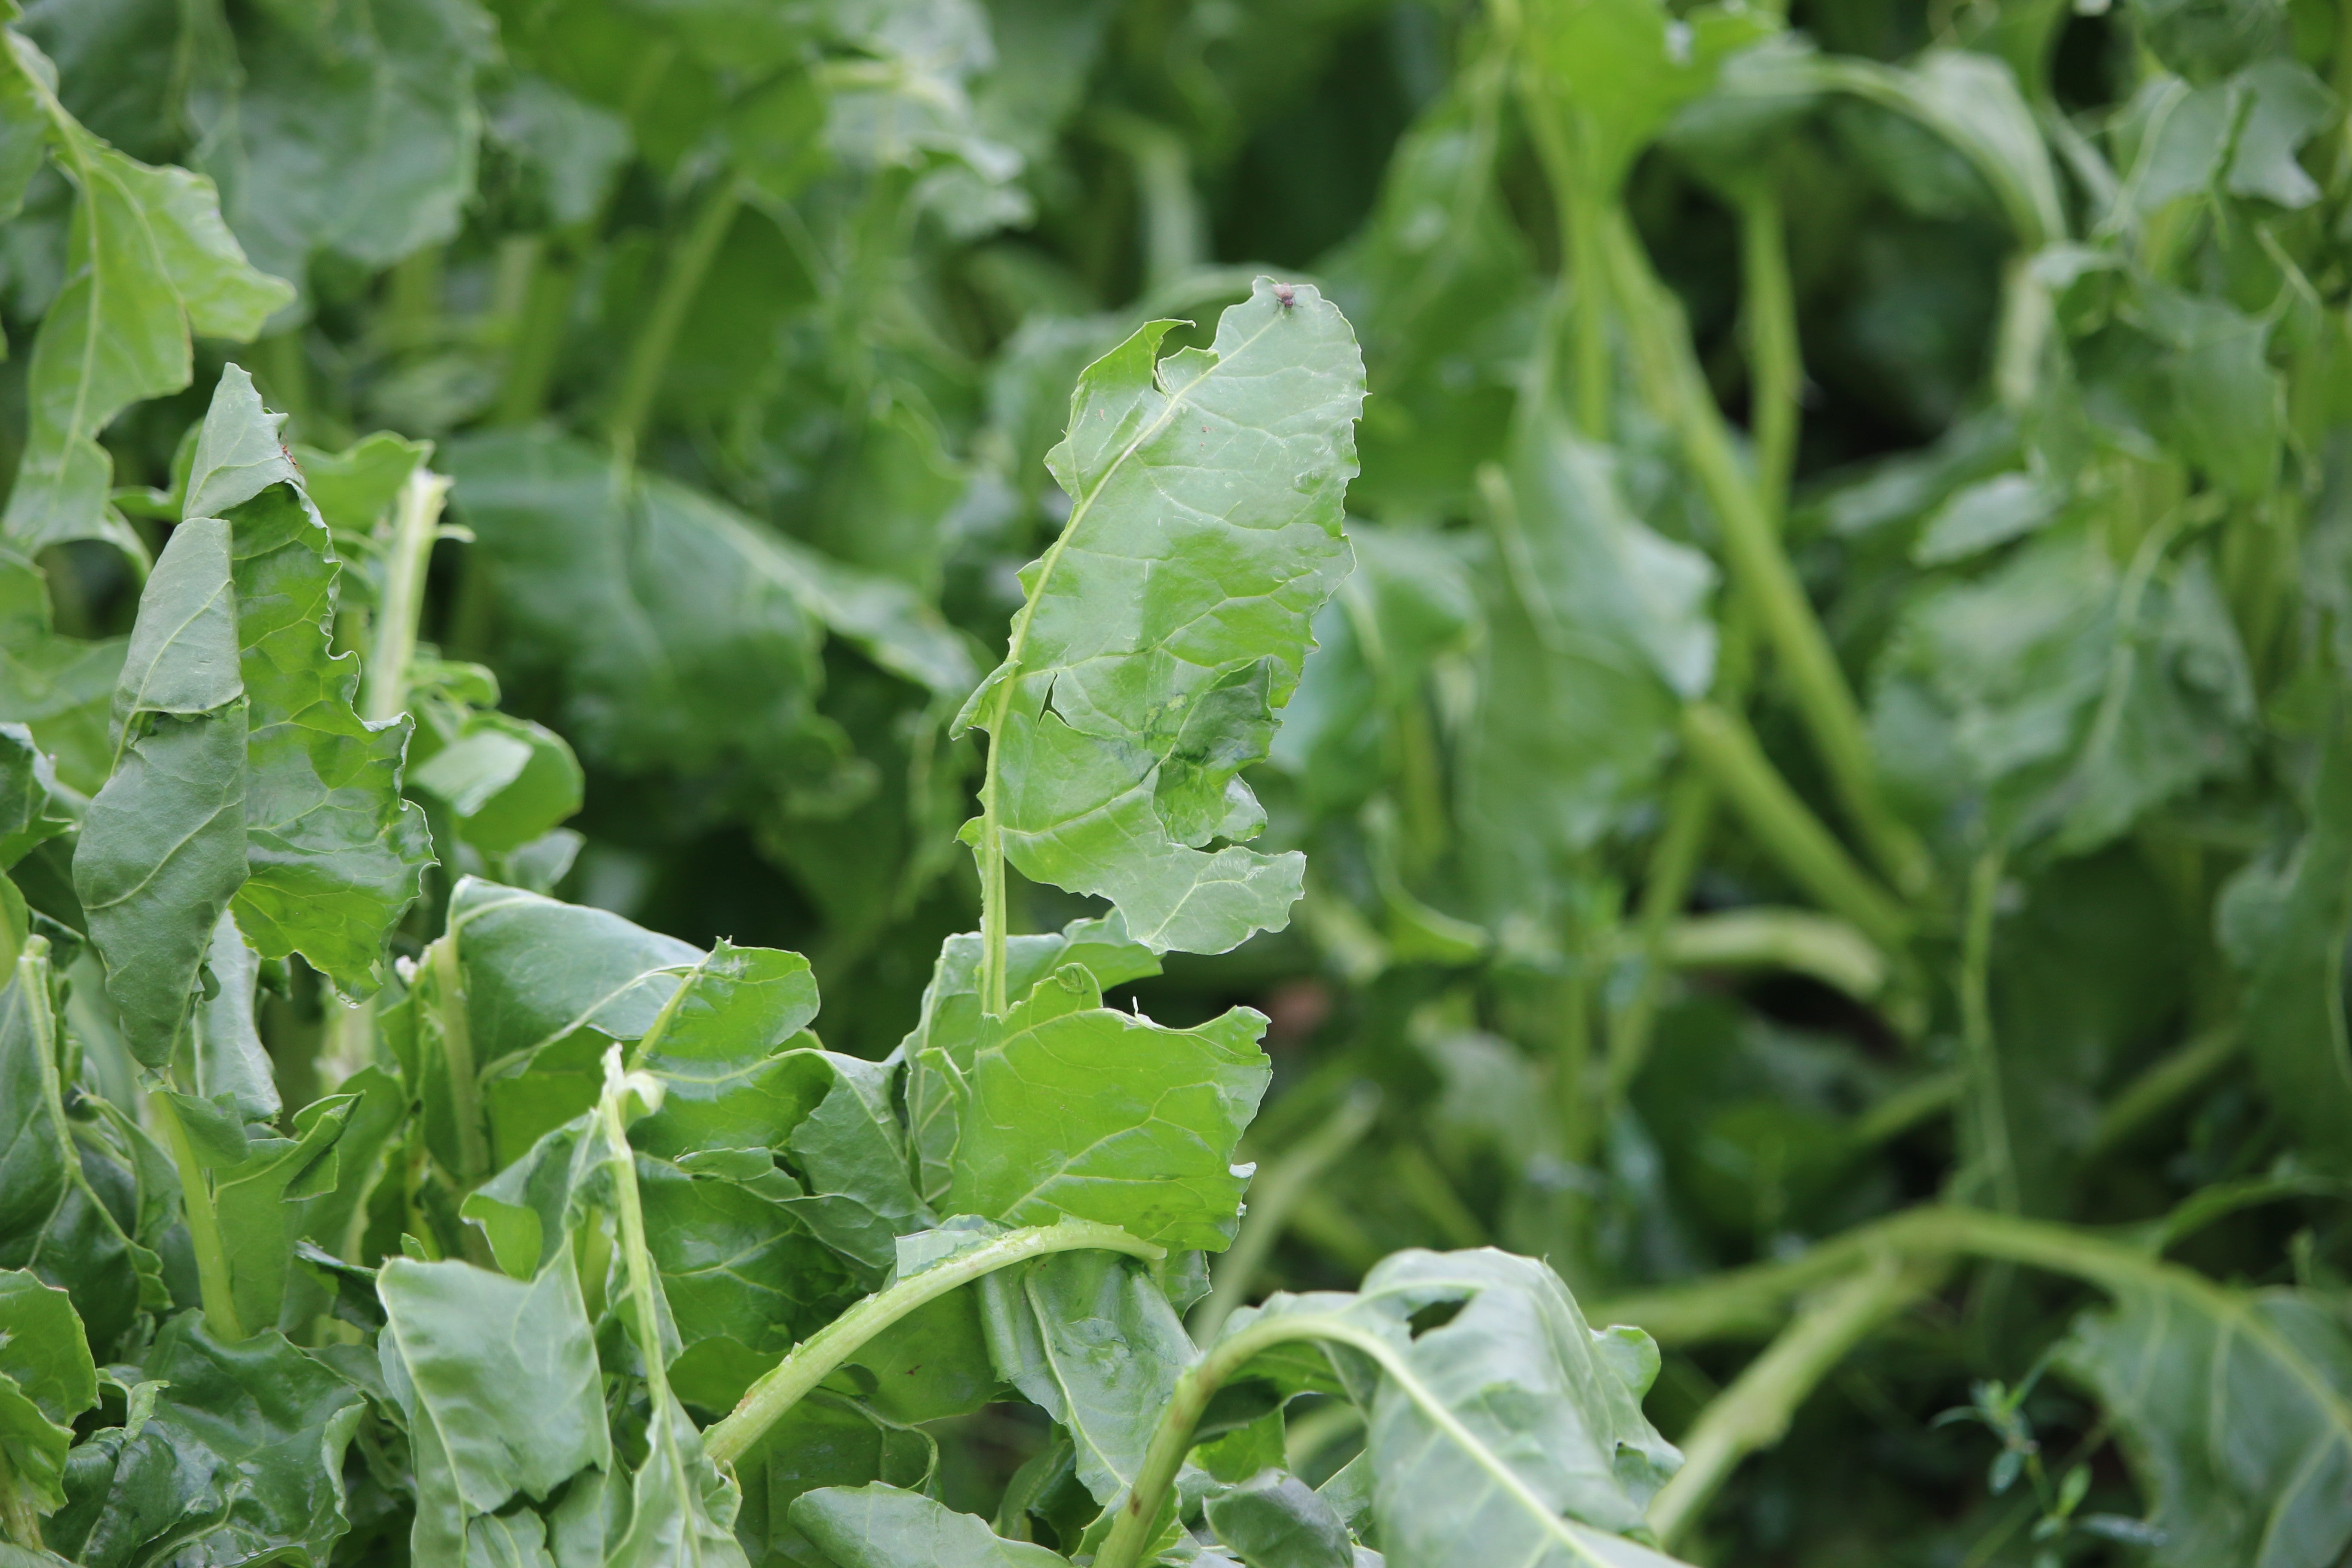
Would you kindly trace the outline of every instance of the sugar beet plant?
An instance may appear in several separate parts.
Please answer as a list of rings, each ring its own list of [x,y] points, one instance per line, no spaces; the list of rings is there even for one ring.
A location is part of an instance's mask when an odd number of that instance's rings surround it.
[[[1801,1563],[2334,1564],[2352,1545],[2352,1324],[2342,1206],[2352,1100],[2342,975],[2352,918],[2352,14],[2317,0],[1664,5],[1662,0],[0,0],[0,309],[6,490],[0,564],[0,1566],[372,1563],[971,1568]]]

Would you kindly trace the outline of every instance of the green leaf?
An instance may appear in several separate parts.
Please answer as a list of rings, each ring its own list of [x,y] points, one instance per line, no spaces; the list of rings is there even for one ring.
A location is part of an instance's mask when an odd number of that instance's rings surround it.
[[[366,436],[340,452],[330,453],[298,444],[289,448],[308,494],[330,527],[339,537],[367,541],[388,512],[404,482],[432,454],[432,443],[412,440],[381,430]]]
[[[977,1518],[953,1511],[927,1497],[876,1483],[855,1489],[832,1487],[808,1491],[790,1506],[789,1521],[843,1568],[1063,1568],[1067,1560],[1043,1546],[1002,1540]]]
[[[596,1347],[568,1247],[561,1248],[533,1280],[520,1281],[456,1261],[427,1263],[392,1258],[380,1269],[378,1289],[388,1318],[382,1340],[384,1377],[405,1416],[415,1450],[418,1502],[411,1546],[418,1562],[459,1562],[470,1519],[496,1511],[520,1494],[541,1500],[585,1467],[611,1469],[612,1458]]]
[[[1546,0],[1529,8],[1539,57],[1562,83],[1589,151],[1591,175],[1605,192],[1619,187],[1639,153],[1682,105],[1707,91],[1723,59],[1770,36],[1779,26],[1774,15],[1733,5],[1705,5],[1679,16],[1657,0]]]
[[[608,1043],[639,1039],[650,1028],[679,983],[678,975],[703,959],[698,950],[608,913],[470,877],[460,879],[451,895],[447,930],[457,941],[464,978],[464,1005],[499,1164],[514,1160],[542,1133],[593,1106],[602,1080],[601,1058]],[[446,1116],[446,1091],[427,1088],[428,1119]]]
[[[1680,1457],[1642,1415],[1641,1402],[1660,1364],[1647,1335],[1632,1329],[1591,1330],[1559,1277],[1540,1262],[1492,1251],[1444,1254],[1408,1251],[1392,1256],[1365,1277],[1365,1294],[1417,1308],[1445,1300],[1462,1303],[1452,1320],[1414,1338],[1404,1360],[1409,1372],[1385,1376],[1370,1412],[1370,1438],[1381,1541],[1401,1563],[1443,1561],[1451,1542],[1476,1539],[1513,1561],[1575,1563],[1550,1523],[1529,1517],[1528,1494],[1568,1517],[1614,1533],[1638,1528],[1652,1495],[1680,1465]],[[1486,1451],[1479,1453],[1433,1417],[1432,1400]],[[1417,1382],[1420,1399],[1398,1384],[1403,1375]]]
[[[362,1391],[271,1331],[233,1346],[221,1344],[203,1327],[201,1313],[188,1312],[168,1321],[143,1363],[144,1376],[161,1385],[150,1415],[131,1431],[114,1459],[103,1503],[82,1543],[57,1542],[90,1568],[115,1568],[163,1560],[213,1563],[323,1562],[348,1528],[342,1467],[344,1452],[365,1409]]]
[[[984,1023],[978,984],[982,939],[975,932],[947,938],[924,994],[919,1019],[897,1053],[907,1062],[907,1107],[917,1187],[924,1201],[935,1205],[945,1200],[975,1053]],[[1128,939],[1123,921],[1116,912],[1103,919],[1074,921],[1060,932],[1007,939],[1008,995],[1025,997],[1040,979],[1068,963],[1083,964],[1102,988],[1160,973],[1158,955]]]
[[[1030,879],[1112,900],[1135,940],[1156,951],[1225,952],[1256,930],[1279,929],[1299,894],[1304,858],[1205,844],[1255,837],[1265,816],[1238,773],[1263,756],[1309,647],[1312,616],[1349,568],[1341,521],[1347,481],[1356,471],[1352,429],[1364,394],[1360,357],[1347,321],[1311,287],[1258,280],[1251,300],[1223,313],[1213,345],[1158,359],[1170,322],[1151,322],[1085,372],[1072,398],[1069,434],[1047,459],[1073,508],[1059,539],[1022,574],[1026,595],[1005,659],[974,693],[957,721],[992,734],[983,823],[994,823],[1006,858]]]
[[[662,764],[688,770],[734,757],[807,772],[820,626],[829,626],[886,668],[952,699],[969,689],[972,668],[961,639],[905,585],[821,558],[684,486],[652,475],[617,473],[606,457],[583,444],[540,433],[478,437],[454,444],[447,457],[457,506],[475,532],[508,611],[537,647],[561,660],[572,735],[590,755],[638,770]]]
[[[739,1500],[734,1480],[722,1475],[704,1454],[697,1428],[674,1399],[666,1399],[656,1407],[647,1436],[647,1456],[634,1475],[628,1528],[604,1558],[609,1568],[747,1568],[748,1561],[733,1532]]]
[[[1230,1243],[1246,1176],[1231,1164],[1236,1145],[1266,1086],[1270,1069],[1256,1043],[1266,1024],[1263,1015],[1240,1007],[1193,1029],[1167,1029],[1139,1016],[1102,1008],[1098,984],[1083,965],[1067,963],[1044,979],[1002,1020],[984,1020],[973,1056],[943,1207],[1018,1226],[1048,1224],[1064,1215],[1111,1225],[1171,1248],[1221,1250]]]
[[[384,936],[417,894],[431,849],[422,811],[401,799],[398,779],[411,723],[368,724],[355,711],[360,661],[331,647],[340,568],[329,531],[276,435],[280,417],[266,412],[245,371],[226,366],[199,437],[185,504],[190,520],[224,514],[232,524],[236,612],[245,690],[250,706],[246,824],[249,876],[235,897],[237,923],[265,958],[298,952],[349,995],[364,995],[380,984]]]
[[[1295,1475],[1269,1468],[1238,1486],[1210,1495],[1203,1510],[1219,1541],[1234,1550],[1250,1568],[1351,1568],[1356,1561],[1350,1533],[1330,1505]]]
[[[42,751],[27,729],[20,724],[0,722],[0,871],[13,868],[31,849],[74,828],[76,825],[56,808],[58,787],[53,760]]]
[[[2151,536],[2129,568],[2119,571],[2093,535],[2072,528],[2046,531],[1985,576],[1930,587],[1907,608],[1883,658],[1872,719],[1883,767],[1922,813],[1939,813],[1956,828],[1978,812],[1994,839],[2019,845],[2047,837],[2059,854],[2083,853],[2106,843],[2147,812],[2242,765],[2253,713],[2252,680],[2233,626],[2200,552],[2164,561],[2165,535]]]
[[[353,1097],[338,1095],[319,1100],[295,1116],[293,1138],[253,1138],[246,1160],[212,1173],[213,1198],[221,1225],[238,1321],[247,1324],[278,1324],[286,1295],[299,1214],[295,1203],[333,1189],[339,1171],[335,1150],[354,1104]]]
[[[152,1280],[161,1298],[160,1264],[152,1252],[128,1233],[93,1184],[93,1176],[115,1191],[136,1186],[136,1177],[95,1148],[85,1152],[66,1112],[57,1022],[51,1005],[47,952],[27,951],[0,994],[0,1269],[25,1269],[68,1292],[99,1354],[110,1355],[143,1305],[157,1304],[143,1285]]]
[[[802,1495],[819,1488],[853,1488],[878,1481],[901,1488],[922,1488],[936,1463],[936,1446],[924,1431],[886,1420],[855,1401],[819,1389],[800,1402],[735,1462],[735,1473],[745,1481],[742,1506],[737,1521],[737,1534],[757,1560],[761,1550],[788,1563],[804,1561],[817,1550],[790,1520],[790,1508]]]
[[[244,695],[236,629],[236,606],[230,563],[231,532],[226,521],[199,517],[177,527],[147,580],[115,690],[113,719],[118,734],[140,716],[156,712],[190,718],[222,707]]]
[[[731,1408],[745,1388],[795,1342],[813,1333],[857,1294],[859,1280],[831,1252],[793,1205],[757,1182],[740,1182],[698,1170],[690,1174],[665,1162],[640,1154],[635,1167],[648,1230],[648,1247],[679,1342],[669,1371],[679,1398],[717,1415]]]
[[[2342,955],[2352,932],[2352,718],[2341,710],[2332,718],[2313,794],[2309,828],[2283,861],[2254,861],[2231,879],[2219,902],[2217,923],[2223,948],[2247,981],[2242,1010],[2248,1047],[2273,1106],[2293,1129],[2309,1158],[2330,1169],[2345,1165],[2352,1137],[2352,1041],[2347,1041]]]
[[[1483,579],[1488,596],[1478,723],[1465,738],[1463,819],[1466,855],[1490,920],[1539,908],[1555,888],[1557,864],[1588,848],[1654,786],[1684,702],[1704,694],[1712,679],[1717,638],[1706,605],[1716,574],[1700,553],[1654,533],[1633,515],[1611,453],[1579,438],[1555,408],[1524,414],[1513,439],[1507,489],[1489,489],[1488,512],[1498,560]]]
[[[88,795],[102,787],[114,757],[108,712],[127,646],[120,637],[94,641],[56,635],[46,574],[15,551],[0,543],[0,715],[30,730],[36,743],[55,756],[60,782]]]
[[[1102,1251],[1056,1254],[984,1278],[979,1290],[991,1352],[1001,1373],[1071,1436],[1077,1478],[1097,1502],[1108,1506],[1133,1488],[1160,1413],[1175,1391],[1179,1377],[1198,1354],[1161,1288],[1137,1261]]]
[[[458,835],[468,844],[492,854],[508,853],[535,839],[577,812],[583,799],[583,775],[570,747],[560,735],[536,723],[496,712],[469,713],[459,735],[408,773],[408,785],[443,799],[457,818]]]
[[[2079,1317],[2059,1352],[2059,1366],[2094,1390],[2118,1429],[2135,1477],[2151,1504],[2149,1523],[2162,1534],[2148,1560],[2163,1568],[2234,1562],[2266,1568],[2328,1561],[2352,1543],[2352,1340],[2333,1305],[2296,1290],[2232,1291],[2179,1269],[2163,1268],[2137,1280],[2108,1280],[2116,1305]]]
[[[66,1504],[62,1480],[74,1419],[99,1401],[95,1368],[79,1321],[65,1291],[47,1285],[28,1272],[0,1270],[0,1520],[13,1524],[23,1519],[26,1502],[34,1514],[51,1514]]]
[[[361,0],[327,8],[268,7],[237,21],[236,68],[192,94],[198,165],[219,183],[223,212],[257,266],[299,281],[320,251],[378,268],[454,234],[473,188],[481,116],[474,97],[475,72],[494,56],[491,21],[468,0]]]
[[[642,1030],[630,1066],[659,1075],[667,1087],[662,1107],[633,1131],[633,1141],[648,1152],[673,1157],[697,1150],[760,1147],[778,1142],[824,1098],[826,1089],[780,1060],[780,1054],[816,1015],[820,1001],[807,961],[797,954],[764,948],[738,948],[723,940],[681,977],[657,1018]]]
[[[106,964],[108,994],[119,1011],[125,1045],[143,1065],[161,1068],[168,1059],[185,1020],[215,925],[247,877],[247,709],[241,700],[189,719],[151,714],[88,811],[73,863],[74,886],[88,918],[89,938]]]
[[[270,1060],[254,1018],[259,969],[257,956],[237,931],[232,917],[225,912],[215,923],[205,963],[214,981],[213,994],[196,1001],[194,1019],[192,1071],[186,1077],[196,1097],[224,1104],[237,1123],[274,1123],[282,1107]]]
[[[131,404],[180,391],[191,379],[190,332],[246,341],[292,295],[287,285],[253,268],[221,220],[212,183],[179,168],[152,168],[118,153],[85,130],[59,105],[49,85],[55,71],[27,38],[7,33],[8,70],[26,85],[46,118],[54,157],[78,188],[63,281],[34,342],[28,375],[29,417],[23,458],[0,525],[11,542],[28,552],[73,539],[103,539],[142,557],[144,549],[107,505],[113,464],[95,437]]]

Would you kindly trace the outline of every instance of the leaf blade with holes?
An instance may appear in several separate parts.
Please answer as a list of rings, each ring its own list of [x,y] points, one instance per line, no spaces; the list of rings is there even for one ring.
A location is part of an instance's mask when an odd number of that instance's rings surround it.
[[[1258,279],[1251,300],[1224,312],[1213,346],[1157,359],[1171,322],[1150,323],[1086,372],[1073,398],[1069,434],[1047,459],[1073,508],[1062,535],[1023,575],[1026,595],[1004,660],[968,700],[958,722],[992,734],[982,817],[965,831],[978,840],[986,879],[998,854],[1028,877],[1113,900],[1136,940],[1155,951],[1225,952],[1256,930],[1279,928],[1298,895],[1304,859],[1243,848],[1265,816],[1237,773],[1264,755],[1310,645],[1310,619],[1349,566],[1340,525],[1346,482],[1356,471],[1352,426],[1363,395],[1362,363],[1346,320],[1313,289]]]

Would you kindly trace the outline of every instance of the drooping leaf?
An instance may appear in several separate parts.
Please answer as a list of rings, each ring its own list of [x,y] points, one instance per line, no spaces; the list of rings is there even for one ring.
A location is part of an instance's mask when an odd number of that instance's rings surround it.
[[[2094,1390],[2117,1430],[2150,1510],[2148,1523],[2161,1534],[2148,1559],[2165,1568],[2226,1562],[2272,1568],[2327,1562],[2352,1543],[2352,1340],[2333,1307],[2296,1290],[2231,1291],[2179,1268],[2149,1268],[2141,1279],[2109,1282],[2116,1306],[2083,1314],[2060,1350],[2059,1366]]]
[[[968,689],[973,670],[961,640],[903,584],[820,558],[681,485],[650,475],[621,475],[593,448],[541,434],[460,441],[447,454],[458,509],[475,531],[509,611],[540,647],[561,656],[571,733],[591,755],[637,770],[661,764],[691,770],[735,758],[813,778],[832,742],[812,738],[820,628],[829,626],[888,669],[950,699]]]
[[[1003,1270],[982,1280],[980,1296],[992,1358],[1003,1374],[1071,1436],[1076,1477],[1098,1503],[1108,1506],[1132,1489],[1160,1416],[1197,1352],[1159,1284],[1132,1260],[1107,1252],[1074,1252],[1041,1258],[1017,1270]]]
[[[1248,1568],[1353,1568],[1356,1559],[1349,1530],[1329,1504],[1297,1477],[1278,1469],[1268,1469],[1233,1488],[1211,1495],[1204,1507],[1205,1517],[1220,1541],[1238,1553]]]
[[[1369,1408],[1366,1452],[1382,1552],[1403,1568],[1432,1568],[1454,1561],[1464,1540],[1542,1568],[1651,1567],[1671,1560],[1622,1537],[1641,1526],[1649,1501],[1682,1460],[1643,1415],[1640,1401],[1658,1370],[1658,1352],[1647,1335],[1632,1329],[1591,1330],[1560,1279],[1542,1262],[1485,1249],[1442,1254],[1412,1250],[1394,1254],[1366,1275],[1362,1294],[1278,1295],[1226,1321],[1225,1338],[1288,1318],[1304,1340],[1259,1354],[1242,1370],[1286,1390],[1347,1391]],[[1456,1309],[1440,1324],[1415,1334],[1414,1317],[1442,1304]]]
[[[342,1455],[364,1411],[362,1391],[271,1330],[233,1346],[219,1343],[192,1311],[168,1321],[142,1365],[144,1377],[160,1385],[151,1411],[114,1455],[104,1500],[84,1540],[53,1543],[92,1568],[114,1568],[159,1560],[215,1563],[324,1562],[348,1526]]]
[[[1023,574],[1027,595],[1005,659],[971,696],[957,723],[991,731],[992,810],[1009,861],[1026,877],[1112,900],[1135,940],[1156,951],[1225,952],[1256,930],[1279,928],[1300,890],[1301,860],[1243,848],[1265,820],[1239,770],[1263,757],[1308,647],[1312,616],[1348,569],[1348,551],[1339,527],[1364,383],[1352,331],[1312,287],[1265,280],[1221,318],[1213,347],[1157,358],[1170,322],[1150,323],[1086,372],[1073,398],[1068,436],[1048,459],[1073,508],[1060,539]]]
[[[806,1492],[791,1505],[788,1516],[793,1525],[844,1568],[1063,1568],[1068,1560],[1043,1546],[1003,1540],[976,1517],[955,1512],[929,1498],[880,1483],[856,1488],[828,1487]]]
[[[2118,570],[2097,540],[2070,529],[2042,534],[1985,577],[1932,587],[1909,606],[1882,664],[1874,720],[1883,767],[1923,810],[1940,814],[1950,827],[1979,820],[1991,835],[2018,844],[2050,836],[2060,853],[2082,853],[2107,842],[2146,811],[2241,764],[2252,710],[2251,681],[2237,636],[2201,554],[2163,563],[2159,538],[2129,570]]]
[[[541,1500],[584,1467],[611,1469],[612,1453],[593,1335],[568,1250],[561,1250],[531,1281],[515,1280],[461,1262],[423,1263],[394,1258],[379,1272],[379,1288],[388,1318],[381,1343],[385,1381],[404,1412],[415,1448],[418,1502],[411,1545],[418,1561],[460,1562],[470,1520],[499,1510],[520,1494]]]
[[[1705,607],[1715,573],[1698,552],[1658,535],[1632,514],[1611,454],[1580,438],[1555,410],[1524,414],[1513,439],[1507,491],[1489,497],[1496,560],[1484,578],[1487,605],[1481,721],[1466,738],[1462,817],[1472,870],[1492,919],[1541,906],[1564,859],[1588,847],[1656,782],[1682,703],[1704,693],[1712,677],[1717,637]]]
[[[1064,964],[999,1020],[985,1020],[973,1056],[943,1207],[1016,1225],[1046,1224],[1065,1215],[1113,1225],[1173,1249],[1223,1249],[1230,1241],[1245,1178],[1232,1164],[1235,1146],[1266,1085],[1270,1070],[1255,1042],[1265,1026],[1262,1016],[1240,1007],[1194,1029],[1170,1030],[1139,1016],[1102,1008],[1098,983],[1081,964]]]

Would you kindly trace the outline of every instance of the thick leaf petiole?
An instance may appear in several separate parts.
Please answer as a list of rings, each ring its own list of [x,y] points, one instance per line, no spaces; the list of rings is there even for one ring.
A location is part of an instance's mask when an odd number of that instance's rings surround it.
[[[159,1091],[150,1095],[150,1109],[165,1137],[178,1177],[186,1223],[197,1268],[202,1306],[208,1325],[216,1339],[234,1344],[247,1337],[236,1310],[226,1247],[207,1181],[187,1132],[168,1095]]]
[[[717,1464],[731,1465],[807,1394],[871,1340],[919,1308],[997,1269],[1048,1254],[1087,1249],[1109,1250],[1153,1262],[1165,1256],[1164,1249],[1108,1226],[1066,1219],[1054,1225],[1015,1230],[939,1262],[865,1298],[785,1356],[782,1362],[754,1383],[730,1414],[704,1431],[705,1450]]]

